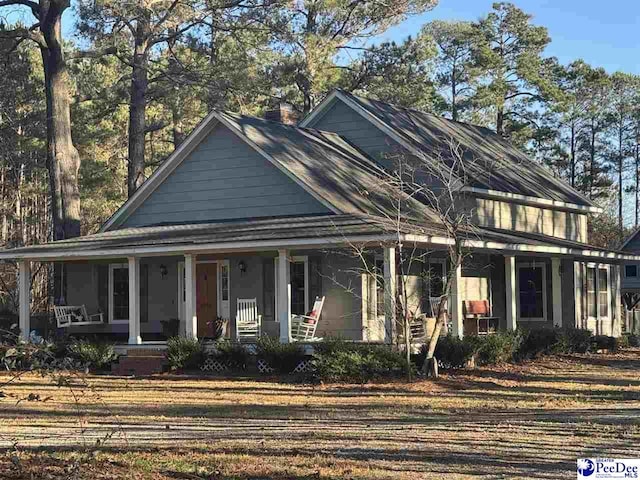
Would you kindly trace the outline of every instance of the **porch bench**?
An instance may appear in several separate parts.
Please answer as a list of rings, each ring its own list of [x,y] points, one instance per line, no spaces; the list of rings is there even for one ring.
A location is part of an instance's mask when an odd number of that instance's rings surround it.
[[[53,306],[58,328],[65,328],[76,325],[86,325],[103,324],[103,313],[100,313],[89,315],[84,304],[79,306]]]

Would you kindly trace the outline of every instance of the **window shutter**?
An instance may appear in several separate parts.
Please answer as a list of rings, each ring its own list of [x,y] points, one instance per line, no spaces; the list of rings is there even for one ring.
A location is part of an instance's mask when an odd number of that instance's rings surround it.
[[[140,296],[139,300],[140,304],[140,322],[145,323],[149,321],[148,296],[148,279],[149,265],[145,264],[140,264]]]
[[[97,265],[98,287],[98,304],[100,312],[104,313],[103,317],[105,322],[108,322],[109,316],[109,301],[108,296],[109,266],[107,265]]]

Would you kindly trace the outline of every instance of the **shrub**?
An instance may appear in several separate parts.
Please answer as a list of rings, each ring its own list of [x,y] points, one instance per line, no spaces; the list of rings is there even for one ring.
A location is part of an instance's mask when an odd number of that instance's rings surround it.
[[[37,344],[33,343],[15,342],[17,343],[0,343],[0,368],[4,370],[13,371],[46,370],[54,370],[73,369],[81,367],[73,359],[69,357],[65,349],[56,344],[48,342],[43,342]]]
[[[403,354],[393,350],[390,346],[350,343],[340,339],[331,339],[316,346],[313,362],[317,379],[330,382],[343,381],[363,383],[376,379],[405,373],[405,358]]]
[[[194,369],[199,367],[203,358],[203,354],[202,345],[195,339],[184,337],[170,337],[167,342],[167,350],[166,357],[172,369]]]
[[[291,373],[300,362],[305,359],[304,351],[301,345],[294,343],[281,344],[277,338],[266,336],[259,338],[256,344],[257,350],[257,357],[266,361],[277,373],[284,374]]]
[[[515,359],[526,359],[535,358],[541,355],[555,353],[586,353],[591,348],[591,333],[588,329],[568,328],[540,328],[528,330],[521,332],[521,341],[518,349],[515,355]]]
[[[562,346],[558,348],[557,353],[587,353],[591,347],[591,331],[587,329],[575,328],[568,327],[560,330]]]
[[[627,348],[630,346],[629,337],[628,335],[623,335],[621,336],[616,338],[616,349]]]
[[[440,365],[446,368],[461,368],[467,365],[475,353],[475,345],[471,343],[467,337],[461,339],[450,334],[445,337],[440,338],[437,344],[434,354]],[[421,356],[426,357],[428,345],[423,345],[421,352]]]
[[[628,345],[631,347],[640,347],[640,336],[639,336],[635,334],[629,334],[628,337]]]
[[[208,355],[214,358],[219,362],[229,368],[236,369],[245,370],[248,363],[249,354],[243,345],[234,343],[227,339],[215,343],[215,351]]]
[[[604,335],[597,335],[592,338],[592,345],[595,350],[606,350],[614,352],[618,350],[618,342],[616,338]]]
[[[520,345],[521,337],[518,332],[500,332],[491,335],[472,337],[467,337],[472,345],[475,344],[475,351],[478,364],[483,365],[490,365],[508,362],[513,360],[515,355],[518,350]]]
[[[70,343],[68,347],[69,354],[87,366],[96,369],[103,369],[108,367],[117,357],[115,352],[114,345],[104,342],[93,342],[84,339],[80,340],[75,340]]]

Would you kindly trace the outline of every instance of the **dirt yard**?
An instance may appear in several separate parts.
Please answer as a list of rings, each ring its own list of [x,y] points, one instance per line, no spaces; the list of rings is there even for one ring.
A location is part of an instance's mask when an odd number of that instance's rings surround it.
[[[576,458],[593,456],[640,457],[640,349],[619,354],[551,358],[526,365],[466,371],[445,375],[439,381],[419,381],[412,384],[390,383],[365,386],[341,385],[311,386],[252,379],[229,379],[158,376],[147,380],[98,376],[76,377],[70,386],[56,386],[54,378],[26,375],[6,385],[10,377],[0,377],[0,479],[280,479],[291,478],[354,479],[575,478]]]

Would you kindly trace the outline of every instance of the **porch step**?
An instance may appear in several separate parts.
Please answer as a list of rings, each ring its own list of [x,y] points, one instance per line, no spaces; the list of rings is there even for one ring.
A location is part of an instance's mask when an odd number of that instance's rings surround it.
[[[149,355],[144,355],[139,352],[133,355],[130,351],[127,355],[120,356],[117,362],[112,365],[112,372],[114,375],[125,376],[133,375],[138,376],[143,376],[161,373],[166,369],[167,363],[165,358],[162,352]]]

